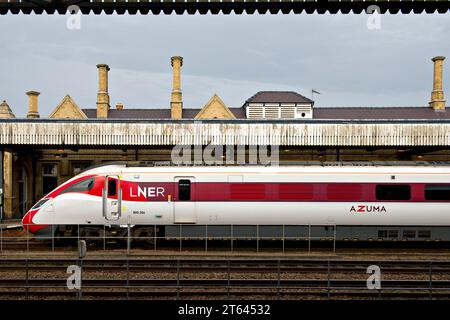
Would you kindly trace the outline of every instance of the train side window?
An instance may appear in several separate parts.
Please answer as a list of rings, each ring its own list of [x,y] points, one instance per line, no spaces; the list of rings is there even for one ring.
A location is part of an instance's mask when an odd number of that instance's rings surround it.
[[[425,185],[425,199],[428,200],[445,200],[450,201],[450,185]]]
[[[388,237],[391,238],[398,238],[398,230],[389,230],[388,233]]]
[[[376,188],[376,196],[377,200],[410,200],[411,198],[411,187],[408,185],[377,185]]]
[[[378,230],[378,238],[387,238],[388,234],[388,231],[386,230]]]
[[[361,200],[362,194],[362,189],[360,184],[340,183],[332,183],[327,185],[327,199],[332,200],[349,200],[356,201]]]
[[[62,190],[60,194],[71,192],[84,192],[88,191],[93,187],[94,183],[94,178],[92,177],[78,182]]]
[[[232,200],[264,200],[266,196],[266,188],[264,184],[256,183],[231,183],[230,186],[230,196]]]
[[[115,179],[109,178],[108,181],[108,195],[109,197],[116,196],[117,192],[117,180]]]
[[[180,201],[189,201],[191,198],[191,181],[187,179],[183,179],[178,181],[178,197]]]
[[[403,238],[415,238],[416,236],[416,231],[414,230],[404,230],[403,233]]]
[[[431,230],[418,230],[418,238],[431,238]]]

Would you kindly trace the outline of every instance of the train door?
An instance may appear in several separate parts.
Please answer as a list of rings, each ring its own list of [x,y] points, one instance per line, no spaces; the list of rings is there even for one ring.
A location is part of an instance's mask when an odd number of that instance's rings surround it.
[[[103,206],[103,215],[106,220],[111,221],[115,221],[120,219],[122,211],[122,190],[120,186],[120,177],[117,175],[106,175],[105,180],[104,187],[102,196]]]
[[[192,177],[175,177],[175,181],[174,179],[176,190],[175,189],[174,210],[174,223],[180,223],[193,224],[197,222],[196,211],[196,204],[193,197],[195,188],[194,183],[195,179]]]

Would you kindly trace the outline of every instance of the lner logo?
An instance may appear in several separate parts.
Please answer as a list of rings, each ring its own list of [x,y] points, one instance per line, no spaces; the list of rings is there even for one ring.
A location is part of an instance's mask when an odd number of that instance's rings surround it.
[[[138,197],[142,196],[147,198],[152,197],[164,197],[164,193],[165,191],[164,187],[145,187],[137,186],[137,191],[133,191],[133,187],[130,187],[130,197]]]

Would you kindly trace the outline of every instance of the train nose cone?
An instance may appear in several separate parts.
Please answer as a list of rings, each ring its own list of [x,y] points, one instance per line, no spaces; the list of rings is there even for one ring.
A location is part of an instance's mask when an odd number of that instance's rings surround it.
[[[30,229],[32,229],[34,224],[32,220],[34,216],[38,211],[39,210],[29,210],[22,219],[22,226],[25,232],[26,231],[33,231]]]

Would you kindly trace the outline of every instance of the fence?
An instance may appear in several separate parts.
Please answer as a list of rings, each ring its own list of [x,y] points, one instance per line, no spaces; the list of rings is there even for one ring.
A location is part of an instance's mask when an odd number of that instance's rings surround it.
[[[72,246],[80,240],[86,240],[90,248],[95,250],[124,249],[129,253],[134,249],[143,249],[156,251],[161,250],[169,250],[182,252],[191,248],[206,252],[218,249],[223,252],[234,252],[244,249],[257,252],[267,249],[275,250],[283,253],[288,250],[298,249],[311,251],[313,243],[321,243],[320,248],[324,247],[331,252],[336,252],[336,233],[337,227],[333,225],[322,226],[312,225],[281,225],[277,226],[247,225],[228,225],[224,226],[210,225],[191,225],[179,224],[168,226],[159,225],[147,226],[148,234],[135,234],[133,226],[99,226],[86,232],[86,225],[77,225],[65,226],[70,228],[70,234],[64,234],[59,228],[56,236],[55,231],[60,227],[52,225],[48,226],[45,234],[35,235],[27,231],[31,226],[25,225],[22,234],[0,227],[0,253],[12,250],[16,250],[29,252],[38,249],[56,251]],[[151,230],[158,230],[158,232],[151,232]],[[165,228],[164,233],[161,228]]]

